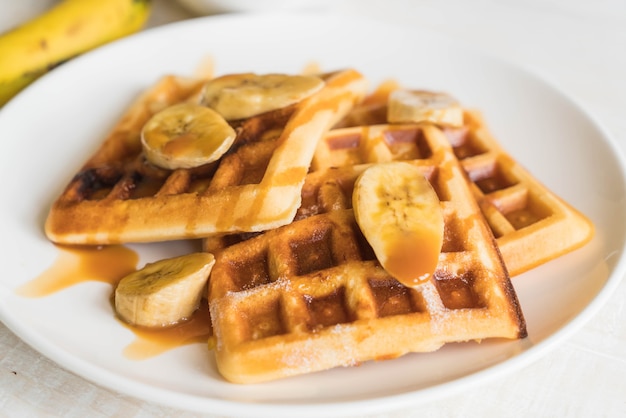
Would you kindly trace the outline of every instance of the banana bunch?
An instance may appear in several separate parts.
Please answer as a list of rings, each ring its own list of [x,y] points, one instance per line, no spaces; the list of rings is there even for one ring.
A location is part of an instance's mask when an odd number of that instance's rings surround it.
[[[148,18],[150,10],[150,0],[63,0],[43,14],[5,33],[0,35],[0,107],[30,83],[56,66],[77,55],[101,45],[135,32],[142,28]]]

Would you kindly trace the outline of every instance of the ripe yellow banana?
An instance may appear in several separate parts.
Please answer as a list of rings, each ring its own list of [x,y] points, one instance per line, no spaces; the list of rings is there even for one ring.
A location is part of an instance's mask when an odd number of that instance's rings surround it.
[[[101,45],[137,31],[143,26],[149,15],[151,0],[64,0],[43,14],[5,33],[0,36],[0,107],[25,87],[37,78],[61,63],[79,54]]]

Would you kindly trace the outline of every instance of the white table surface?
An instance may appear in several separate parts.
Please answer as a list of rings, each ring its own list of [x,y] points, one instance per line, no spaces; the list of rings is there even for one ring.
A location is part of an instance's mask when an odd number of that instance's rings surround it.
[[[402,24],[423,26],[534,70],[569,94],[600,122],[617,141],[621,151],[626,153],[626,0],[438,0],[354,0],[334,1],[327,7],[331,12],[360,14]],[[549,353],[525,368],[475,387],[468,387],[465,392],[411,409],[374,415],[379,418],[438,417],[503,417],[626,417],[626,279],[620,285],[610,299],[585,326]],[[216,417],[208,412],[204,415],[159,406],[102,388],[61,368],[29,347],[0,323],[0,417],[43,416],[86,417]],[[154,0],[154,9],[148,26],[153,27],[194,16],[171,0]],[[5,24],[9,2],[2,0],[0,4]],[[36,9],[38,1],[23,2]],[[20,12],[19,16],[28,16],[29,10]]]

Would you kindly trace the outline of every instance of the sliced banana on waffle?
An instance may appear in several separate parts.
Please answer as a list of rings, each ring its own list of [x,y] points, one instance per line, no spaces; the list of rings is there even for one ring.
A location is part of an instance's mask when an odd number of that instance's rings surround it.
[[[310,96],[318,91],[324,86],[324,82],[321,78],[311,75],[297,75],[271,74],[259,75],[252,73],[227,74],[211,80],[205,86],[201,100],[203,104],[215,110],[228,120],[236,120],[250,117],[294,104]]]
[[[392,92],[389,97],[387,118],[390,123],[414,123],[427,122],[440,125],[455,127],[461,127],[463,124],[463,110],[457,100],[448,94],[435,92],[401,89]]]
[[[221,115],[206,106],[190,103],[182,103],[168,107],[157,113],[144,125],[141,135],[141,141],[144,154],[148,160],[155,165],[168,169],[191,168],[212,162],[220,158],[231,146],[236,136],[236,132]]]
[[[444,220],[438,197],[432,186],[417,167],[405,162],[392,162],[373,165],[365,170],[358,178],[354,186],[353,206],[357,222],[365,237],[373,249],[378,260],[385,270],[403,284],[414,287],[428,280],[436,269],[443,242]]]
[[[141,269],[123,278],[116,287],[114,302],[117,315],[126,322],[132,325],[144,327],[164,327],[174,325],[191,317],[198,307],[210,273],[215,262],[214,256],[209,253],[199,252],[162,260],[147,264]]]

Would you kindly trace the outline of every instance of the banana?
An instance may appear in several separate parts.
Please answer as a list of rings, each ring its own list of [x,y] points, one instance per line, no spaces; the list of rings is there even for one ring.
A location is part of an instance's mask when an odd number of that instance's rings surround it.
[[[450,96],[444,93],[399,89],[392,92],[389,97],[387,118],[390,123],[414,123],[427,122],[440,125],[455,127],[461,127],[463,124],[463,110],[457,100]]]
[[[30,83],[56,66],[69,59],[88,50],[137,31],[144,25],[149,15],[151,0],[63,0],[45,13],[5,33],[0,36],[0,107]]]
[[[271,74],[259,75],[251,73],[238,73],[225,75],[209,81],[205,86],[202,97],[202,103],[214,109],[228,120],[236,120],[250,117],[296,103],[308,97],[318,91],[324,86],[324,82],[321,78],[311,75],[297,75]]]
[[[141,141],[144,154],[150,162],[160,167],[168,169],[189,168],[196,167],[217,160],[228,150],[233,143],[236,136],[236,132],[221,115],[209,108],[195,103],[181,103],[166,108],[152,116],[144,126],[141,133]]]
[[[438,196],[428,181],[417,167],[405,162],[392,162],[373,165],[365,170],[356,180],[353,195],[353,206],[357,223],[372,248],[379,262],[388,273],[407,286],[414,287],[428,280],[436,269],[443,242],[444,220]]]
[[[146,264],[143,268],[124,277],[118,284],[115,290],[114,302],[117,315],[126,322],[132,325],[146,327],[162,327],[171,326],[190,318],[198,307],[210,273],[215,262],[215,257],[211,253],[198,252]]]

